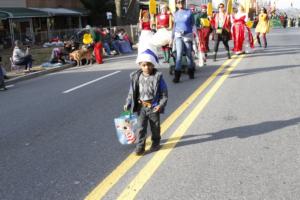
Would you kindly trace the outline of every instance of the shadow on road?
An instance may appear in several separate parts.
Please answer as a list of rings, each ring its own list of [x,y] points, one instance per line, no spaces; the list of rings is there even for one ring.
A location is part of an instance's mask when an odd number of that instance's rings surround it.
[[[210,133],[186,135],[180,138],[173,137],[168,139],[168,142],[166,140],[162,140],[162,143],[167,142],[163,145],[162,149],[167,149],[171,148],[174,143],[172,142],[179,139],[181,140],[176,144],[176,148],[179,147],[183,146],[197,144],[212,141],[230,138],[234,138],[234,137],[242,139],[261,135],[270,133],[273,131],[277,130],[291,126],[296,125],[300,123],[300,117],[299,117],[287,120],[270,121],[262,122],[263,123],[249,125],[227,129],[212,133]],[[190,139],[193,138],[195,139]],[[187,139],[189,140],[184,140]]]
[[[286,65],[282,66],[283,65],[279,66],[265,67],[257,68],[242,70],[236,70],[231,73],[231,77],[229,78],[237,78],[239,77],[251,75],[259,73],[263,73],[273,71],[284,70],[294,68],[300,67],[300,65]]]
[[[252,54],[247,54],[245,58],[260,57],[272,56],[270,57],[277,56],[287,55],[296,54],[300,54],[300,48],[298,49],[290,49],[282,50],[284,49],[280,50],[270,50],[264,51],[259,49],[257,50]]]

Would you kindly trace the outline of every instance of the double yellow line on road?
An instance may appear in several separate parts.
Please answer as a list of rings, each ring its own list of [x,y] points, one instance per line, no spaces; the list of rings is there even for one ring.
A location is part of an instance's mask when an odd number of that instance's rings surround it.
[[[176,138],[176,141],[172,143],[168,142],[162,146],[162,149],[156,153],[153,157],[140,172],[132,181],[121,194],[118,199],[122,199],[126,200],[130,199],[134,199],[135,196],[143,186],[150,178],[159,166],[164,160],[185,133],[192,123],[200,113],[216,92],[232,71],[238,64],[241,60],[243,56],[232,56],[233,59],[225,61],[201,86],[195,90],[193,94],[186,99],[161,125],[161,134],[163,135],[166,131],[178,118],[196,99],[215,79],[224,69],[227,66],[234,60],[233,64],[228,68],[225,73],[216,83],[200,102],[193,110],[175,132],[172,136],[172,138]],[[102,199],[113,186],[130,170],[141,157],[131,154],[86,197],[85,200],[97,200]],[[146,150],[150,148],[149,141],[146,145]]]
[[[180,140],[185,133],[199,115],[227,78],[234,68],[235,68],[242,58],[241,56],[227,69],[225,73],[213,86],[200,102],[196,106],[184,121],[180,125],[172,135],[168,141],[163,146],[161,150],[156,153],[152,158],[144,167],[124,190],[118,198],[118,200],[129,200],[133,199],[142,188],[146,182],[147,182],[162,163]]]

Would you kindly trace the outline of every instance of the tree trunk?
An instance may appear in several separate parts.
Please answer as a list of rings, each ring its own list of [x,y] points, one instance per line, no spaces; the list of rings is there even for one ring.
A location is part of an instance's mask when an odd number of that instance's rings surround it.
[[[126,16],[126,23],[135,24],[138,22],[139,7],[138,4],[137,0],[130,0],[128,7],[128,10]]]
[[[122,25],[122,0],[115,0],[116,14],[117,15],[116,18],[117,26]]]

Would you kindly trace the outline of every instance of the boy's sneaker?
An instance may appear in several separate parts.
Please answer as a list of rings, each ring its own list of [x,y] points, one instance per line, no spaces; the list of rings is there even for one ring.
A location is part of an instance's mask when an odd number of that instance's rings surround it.
[[[150,146],[150,151],[153,152],[158,151],[160,148],[160,144],[158,143],[152,143],[151,148]]]
[[[143,155],[145,151],[145,147],[136,147],[135,152],[136,155],[139,156]]]

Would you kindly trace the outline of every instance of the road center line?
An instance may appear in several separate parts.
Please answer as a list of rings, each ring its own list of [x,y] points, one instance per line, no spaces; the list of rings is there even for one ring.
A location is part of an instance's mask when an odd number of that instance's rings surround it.
[[[63,92],[63,94],[66,94],[78,89],[91,84],[103,79],[114,75],[121,72],[122,71],[116,71],[112,73],[106,75],[93,80],[80,85],[72,88]]]
[[[86,196],[85,200],[97,200],[102,199],[111,188],[128,172],[141,157],[137,156],[134,154],[130,154],[122,163],[103,180],[100,184],[96,186],[88,196]],[[226,66],[230,64],[237,56],[235,55],[231,57],[234,59],[227,60],[202,84],[174,111],[161,125],[161,135],[163,135],[166,131],[177,119],[189,106],[193,102],[210,84],[223,70]],[[149,137],[146,143],[146,150],[149,150],[150,146],[149,143]]]
[[[168,155],[173,149],[193,123],[197,119],[199,115],[219,89],[232,71],[233,71],[244,56],[242,55],[226,70],[225,74],[221,76],[218,80],[207,93],[204,97],[196,106],[183,122],[180,125],[165,144],[162,147],[151,159],[143,168],[131,182],[129,185],[128,184],[118,198],[118,200],[123,200],[134,199],[135,197],[145,184],[152,176],[158,168],[161,165]]]

